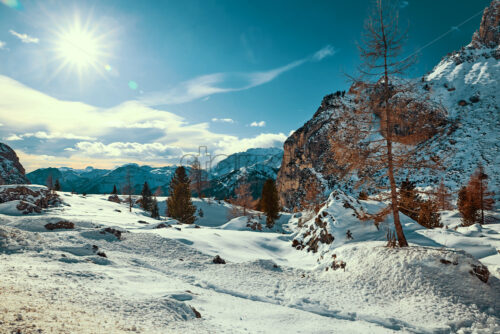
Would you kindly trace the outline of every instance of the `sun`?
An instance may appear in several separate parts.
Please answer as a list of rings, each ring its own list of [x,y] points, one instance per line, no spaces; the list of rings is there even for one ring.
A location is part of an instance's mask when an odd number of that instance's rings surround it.
[[[109,56],[108,48],[109,44],[106,40],[106,35],[98,33],[97,29],[90,29],[88,24],[82,26],[79,20],[75,20],[73,26],[64,29],[60,29],[56,34],[54,49],[57,58],[61,63],[57,72],[64,68],[68,68],[73,71],[76,71],[80,77],[81,77],[93,70],[101,73],[105,70],[107,65],[106,60]]]

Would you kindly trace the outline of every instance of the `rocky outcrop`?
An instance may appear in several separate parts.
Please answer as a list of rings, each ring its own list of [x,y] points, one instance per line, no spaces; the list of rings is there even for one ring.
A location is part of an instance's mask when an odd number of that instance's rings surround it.
[[[338,94],[331,94],[324,97],[320,106],[314,115],[313,118],[292,134],[284,143],[284,153],[281,167],[277,176],[277,186],[280,197],[280,204],[286,208],[290,209],[299,206],[310,190],[316,192],[320,195],[327,189],[332,187],[335,182],[335,176],[328,172],[328,165],[332,163],[329,152],[330,150],[330,143],[328,139],[329,134],[335,125],[335,120],[336,112],[348,107],[349,103],[351,102],[349,97]]]
[[[472,41],[472,43],[476,48],[481,47],[493,48],[498,46],[500,43],[500,0],[493,0],[490,5],[490,6],[485,9],[481,22],[479,30],[475,32]]]
[[[29,184],[29,182],[25,175],[25,170],[21,164],[14,150],[7,145],[0,142],[0,185],[5,184]]]
[[[24,185],[14,186],[16,185],[10,185],[8,186],[0,186],[0,205],[13,204],[10,205],[22,214],[41,213],[43,209],[47,209],[47,208],[60,205],[61,201],[57,193],[53,192],[46,187],[42,186]],[[11,214],[14,211],[10,210]]]

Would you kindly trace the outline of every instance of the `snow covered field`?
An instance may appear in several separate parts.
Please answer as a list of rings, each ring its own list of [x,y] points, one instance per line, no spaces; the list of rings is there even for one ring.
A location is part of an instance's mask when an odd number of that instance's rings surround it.
[[[449,229],[425,230],[407,218],[405,226],[412,247],[400,250],[384,248],[385,231],[369,223],[362,223],[347,215],[340,203],[331,202],[324,210],[337,219],[334,243],[316,253],[297,250],[290,245],[300,230],[298,226],[299,215],[283,214],[273,230],[254,231],[246,226],[247,219],[239,217],[228,222],[229,204],[222,202],[193,200],[205,213],[195,226],[178,225],[170,219],[160,221],[149,218],[142,210],[134,208],[130,213],[126,205],[107,201],[104,195],[81,196],[61,192],[62,205],[31,215],[16,214],[11,205],[3,205],[0,210],[0,333],[19,330],[23,333],[75,333],[112,333],[116,332],[171,333],[384,333],[396,331],[414,333],[500,333],[500,224],[454,228],[460,223],[456,212],[444,212],[443,218]],[[487,284],[468,272],[472,267],[481,265],[478,260],[487,265],[491,273]],[[44,225],[61,221],[74,222],[74,229],[47,230]],[[326,270],[334,254],[347,264],[345,270]],[[213,264],[212,258],[219,254],[227,264]],[[343,237],[348,228],[355,238],[349,241]],[[164,198],[160,198],[160,212],[165,212]],[[376,203],[363,201],[366,208],[375,207]]]

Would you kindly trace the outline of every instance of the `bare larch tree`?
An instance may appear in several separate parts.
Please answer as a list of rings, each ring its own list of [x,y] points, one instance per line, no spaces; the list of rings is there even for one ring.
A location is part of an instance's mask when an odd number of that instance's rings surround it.
[[[399,247],[407,247],[408,243],[404,234],[399,215],[400,207],[398,200],[397,176],[407,175],[410,169],[413,173],[423,168],[436,168],[439,164],[439,159],[422,154],[426,140],[437,134],[445,119],[442,107],[431,102],[422,89],[418,90],[414,83],[402,79],[402,75],[414,61],[413,56],[401,59],[402,47],[407,34],[399,30],[397,6],[386,1],[378,0],[372,14],[365,23],[365,31],[362,42],[359,47],[362,62],[359,68],[360,77],[349,77],[354,81],[349,94],[354,97],[353,108],[347,108],[337,120],[331,144],[337,176],[346,178],[355,175],[356,185],[366,188],[375,186],[380,194],[387,194],[381,198],[389,201],[390,205],[372,217],[375,221],[381,221],[381,217],[392,213],[398,243]]]

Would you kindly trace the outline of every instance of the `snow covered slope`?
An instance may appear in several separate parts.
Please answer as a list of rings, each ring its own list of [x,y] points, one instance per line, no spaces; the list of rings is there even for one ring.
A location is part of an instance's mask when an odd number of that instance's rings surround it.
[[[302,226],[298,228],[298,216],[283,215],[276,230],[252,231],[241,217],[227,222],[228,203],[195,199],[195,205],[204,210],[204,217],[194,226],[179,225],[172,219],[154,220],[135,207],[130,213],[125,205],[107,201],[103,195],[75,195],[58,192],[63,204],[45,210],[41,213],[19,216],[0,210],[0,290],[7,303],[0,308],[0,320],[8,330],[66,332],[109,332],[180,333],[338,333],[437,332],[443,333],[462,332],[492,333],[500,330],[500,281],[492,274],[486,284],[468,272],[482,264],[463,251],[441,247],[445,243],[423,235],[420,228],[409,220],[404,223],[414,247],[399,250],[385,248],[383,240],[383,223],[379,232],[373,224],[358,222],[350,206],[360,211],[375,209],[378,204],[370,201],[359,202],[339,193],[319,212],[333,224],[328,228],[335,237],[334,243],[316,253],[296,250],[291,244],[315,217],[302,212]],[[500,232],[497,224],[474,234],[475,242],[483,234],[500,249],[499,241],[493,231]],[[462,240],[457,246],[473,236],[451,229],[441,232]],[[62,222],[72,222],[75,228],[47,230],[46,225]],[[346,263],[345,270],[325,270],[332,265],[333,256]],[[228,264],[214,264],[211,259],[219,254]],[[348,228],[355,239],[343,239]],[[443,240],[453,240],[441,234]]]

